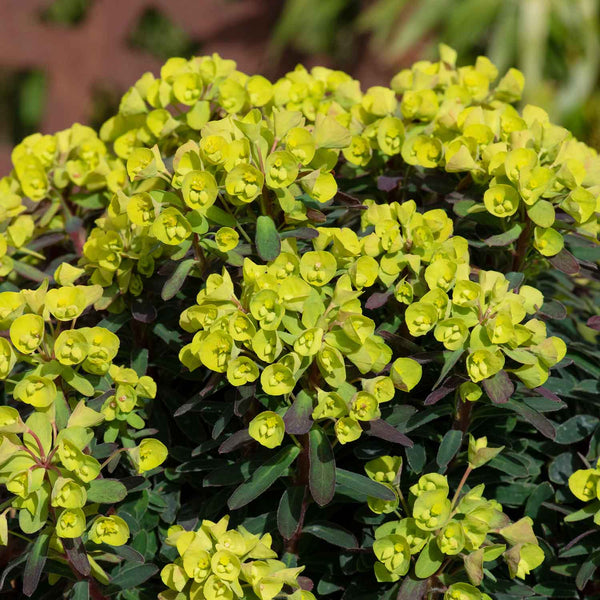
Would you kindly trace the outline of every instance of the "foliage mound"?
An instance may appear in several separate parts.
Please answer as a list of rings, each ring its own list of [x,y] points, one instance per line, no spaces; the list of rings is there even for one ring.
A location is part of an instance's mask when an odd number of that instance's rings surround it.
[[[516,110],[525,81],[514,68],[501,77],[488,58],[458,69],[454,50],[441,45],[439,63],[421,62],[395,76],[390,87],[362,88],[344,72],[300,66],[275,83],[237,71],[234,63],[218,56],[167,60],[158,78],[147,72],[123,97],[119,111],[97,132],[79,124],[53,135],[31,135],[13,150],[13,171],[0,181],[0,375],[4,384],[0,413],[1,543],[8,546],[2,585],[34,598],[206,600],[346,598],[479,600],[483,599],[595,597],[599,590],[593,579],[600,557],[598,529],[579,523],[591,516],[600,525],[600,430],[596,404],[600,366],[595,347],[600,184],[600,157],[533,105]]]

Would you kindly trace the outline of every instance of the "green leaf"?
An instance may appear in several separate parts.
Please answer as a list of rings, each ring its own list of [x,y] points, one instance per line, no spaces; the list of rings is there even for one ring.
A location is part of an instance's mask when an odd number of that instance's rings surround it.
[[[412,448],[406,448],[406,455],[408,463],[411,469],[415,473],[421,473],[425,465],[427,459],[426,455],[426,451],[423,445],[419,444],[415,444]]]
[[[454,457],[460,448],[462,441],[462,432],[459,430],[449,430],[444,436],[438,450],[436,461],[442,472],[446,470],[447,466]]]
[[[67,383],[71,387],[83,395],[88,397],[93,395],[95,390],[93,386],[88,379],[78,373],[70,367],[63,365],[61,369],[61,376]]]
[[[213,205],[207,209],[205,213],[207,218],[211,221],[219,225],[228,227],[235,228],[237,224],[235,217],[218,207]]]
[[[158,567],[150,563],[132,566],[127,566],[111,579],[111,587],[124,590],[127,589],[132,589],[140,585],[149,579],[159,571]]]
[[[594,574],[600,563],[600,550],[595,550],[588,559],[584,561],[577,573],[575,580],[576,585],[579,590],[583,590]]]
[[[493,247],[500,247],[507,246],[516,241],[519,237],[523,229],[523,225],[519,224],[515,224],[515,225],[505,232],[504,233],[492,236],[486,239],[485,242],[488,246]]]
[[[305,494],[305,486],[291,486],[284,491],[279,504],[277,514],[277,525],[280,533],[284,539],[289,540],[298,530],[301,518],[303,501]]]
[[[352,533],[338,525],[324,521],[311,524],[303,528],[303,533],[307,533],[336,546],[348,549],[354,549],[358,548],[358,541]]]
[[[256,235],[255,240],[257,251],[261,259],[265,261],[275,260],[281,251],[281,240],[274,222],[270,216],[262,215],[257,218]]]
[[[89,593],[89,582],[84,580],[82,581],[78,581],[73,587],[71,593],[70,600],[87,600],[90,598]]]
[[[161,292],[161,298],[166,301],[174,297],[181,288],[191,270],[195,264],[195,259],[186,259],[179,263],[177,267],[169,279],[165,283]]]
[[[575,415],[557,427],[556,432],[555,442],[559,444],[569,445],[577,442],[583,439],[592,433],[600,421],[597,417],[589,415]]]
[[[554,495],[554,490],[552,486],[549,482],[546,481],[539,484],[530,495],[525,506],[525,515],[530,517],[535,520],[536,519],[540,508],[543,502],[550,500]]]
[[[97,479],[90,482],[87,492],[88,501],[107,504],[111,504],[119,502],[127,496],[127,488],[119,481],[115,479]]]
[[[309,433],[309,486],[312,497],[319,506],[325,506],[332,500],[335,492],[335,483],[336,479],[334,454],[327,436],[320,427],[315,425]]]
[[[341,487],[348,488],[354,492],[365,497],[365,501],[368,496],[388,501],[394,501],[396,497],[393,491],[387,487],[379,483],[372,480],[365,476],[342,469],[336,467],[336,484]]]
[[[20,262],[15,260],[13,264],[13,269],[17,274],[30,280],[38,282],[42,282],[49,277],[46,273],[26,263]]]
[[[133,348],[131,356],[131,366],[137,374],[137,375],[141,377],[145,374],[148,367],[148,363],[149,353],[147,348]]]
[[[28,555],[27,560],[23,574],[23,592],[27,597],[31,597],[37,588],[46,562],[50,538],[50,531],[47,529],[42,531],[38,534]]]
[[[439,569],[443,562],[444,558],[444,554],[439,549],[436,537],[430,539],[419,555],[415,565],[415,573],[418,578],[426,579],[435,573]]]
[[[596,512],[600,510],[600,500],[595,500],[585,505],[583,508],[582,508],[575,512],[566,515],[564,520],[567,522],[574,522],[586,519],[596,514]]]
[[[433,386],[432,391],[435,390],[446,377],[450,371],[456,364],[464,352],[464,349],[461,348],[453,351],[444,351],[443,355],[444,361],[443,367],[441,372],[437,380]]]
[[[243,483],[233,492],[228,501],[228,505],[231,510],[239,509],[258,497],[270,487],[279,477],[283,476],[289,467],[300,453],[300,449],[296,446],[288,446],[272,457],[254,471],[249,481]]]

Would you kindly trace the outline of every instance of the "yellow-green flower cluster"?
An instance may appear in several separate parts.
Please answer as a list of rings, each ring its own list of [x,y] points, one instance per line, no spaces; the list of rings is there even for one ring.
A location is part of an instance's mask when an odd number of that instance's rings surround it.
[[[565,521],[573,521],[593,516],[595,524],[600,525],[600,462],[599,460],[595,468],[576,470],[569,478],[568,484],[570,490],[576,498],[589,504],[583,509],[566,517]]]
[[[5,509],[1,519],[6,519],[6,512],[10,507],[17,510],[20,529],[26,534],[36,533],[49,522],[58,538],[79,538],[87,532],[87,538],[96,543],[107,543],[114,546],[124,545],[129,537],[129,529],[125,521],[116,515],[98,516],[98,493],[91,502],[87,499],[92,487],[105,481],[100,474],[103,466],[89,452],[89,445],[94,436],[93,429],[104,421],[103,415],[86,406],[84,401],[80,401],[70,414],[65,426],[59,427],[56,419],[48,412],[34,412],[23,422],[18,410],[9,406],[0,406],[0,481],[13,496],[1,506]],[[165,449],[161,442],[147,438],[140,445],[129,450],[140,472],[154,468],[163,462],[166,457]],[[6,544],[7,540],[2,538],[1,543]],[[145,459],[140,458],[145,453]]]
[[[65,408],[65,401],[73,402],[73,395],[80,394],[89,398],[95,395],[93,376],[107,376],[115,388],[115,395],[108,398],[101,409],[107,422],[127,422],[134,427],[143,428],[144,422],[133,410],[143,406],[142,398],[155,398],[157,384],[148,376],[138,376],[134,369],[119,367],[113,363],[120,345],[119,337],[103,327],[75,327],[75,323],[85,310],[100,299],[103,289],[99,286],[68,285],[49,289],[47,280],[36,290],[7,291],[0,293],[0,331],[5,331],[9,335],[0,339],[0,379],[5,380],[12,376],[14,385],[12,392],[14,399],[34,407],[38,411],[46,411],[52,415]],[[106,441],[114,441],[120,428],[108,426]],[[68,265],[64,264],[56,271],[58,279],[65,280]]]
[[[377,282],[387,288],[393,287],[396,300],[406,305],[405,322],[410,335],[417,338],[430,334],[448,350],[467,350],[466,369],[471,380],[476,383],[491,377],[504,368],[506,357],[522,366],[506,369],[513,372],[529,387],[537,387],[546,381],[550,368],[562,360],[566,351],[565,343],[559,337],[547,337],[545,322],[531,317],[542,307],[544,299],[540,291],[525,284],[516,291],[511,289],[508,279],[499,272],[470,269],[467,240],[459,236],[452,236],[453,224],[443,210],[434,210],[419,214],[413,201],[380,205],[366,200],[367,208],[362,217],[362,226],[368,234],[360,238],[348,230],[333,230],[337,238],[320,228],[319,247],[325,247],[333,236],[333,253],[342,253],[354,261],[349,270],[356,287],[371,286]]]
[[[248,259],[244,261],[242,290],[238,298],[228,271],[224,269],[222,275],[211,274],[197,297],[197,304],[185,310],[180,319],[180,326],[195,336],[180,352],[180,360],[191,370],[203,366],[216,372],[225,373],[230,385],[241,386],[259,379],[264,392],[271,396],[283,396],[282,411],[286,409],[301,378],[316,403],[314,419],[334,419],[337,439],[343,443],[357,439],[361,434],[360,422],[380,418],[379,404],[393,399],[396,387],[408,391],[418,383],[421,373],[420,365],[412,359],[398,359],[392,366],[391,375],[361,380],[361,390],[346,382],[348,371],[352,367],[362,375],[381,372],[392,360],[392,351],[376,332],[374,321],[363,315],[359,297],[362,291],[353,289],[351,277],[347,273],[337,276],[340,265],[335,255],[328,251],[316,250],[299,254],[294,241],[284,240],[280,256],[265,265],[259,265]],[[251,425],[250,434],[267,447],[280,445],[283,434],[282,415],[262,413]]]
[[[444,562],[450,559],[462,560],[471,584],[456,584],[450,587],[445,598],[481,598],[481,592],[472,587],[482,584],[484,564],[503,555],[511,577],[523,578],[543,562],[544,554],[532,529],[532,520],[527,517],[511,524],[498,502],[484,498],[484,484],[476,486],[461,496],[456,493],[451,500],[447,476],[435,473],[424,474],[411,488],[407,508],[410,512],[401,520],[387,522],[376,529],[373,548],[378,561],[375,565],[375,573],[378,581],[396,581],[405,576],[413,566],[416,577],[426,579],[438,571]],[[372,478],[398,489],[397,465],[393,465],[393,457],[382,457],[370,463],[367,471]],[[459,595],[473,589],[472,595]]]
[[[174,526],[169,529],[166,544],[177,548],[178,558],[163,568],[161,575],[162,580],[169,589],[158,596],[162,600],[232,600],[236,598],[256,597],[262,600],[271,600],[276,597],[294,600],[314,600],[314,595],[299,588],[298,577],[305,567],[289,568],[277,558],[277,554],[271,547],[271,534],[260,536],[252,534],[242,527],[228,529],[230,517],[226,516],[216,523],[205,519],[196,531],[187,531],[180,526]]]
[[[474,204],[472,211],[486,210],[502,220],[516,214],[521,222],[530,221],[534,231],[533,245],[543,256],[553,256],[561,250],[564,244],[556,214],[560,212],[573,223],[575,230],[597,239],[600,183],[597,152],[584,144],[577,142],[567,130],[551,123],[547,113],[538,107],[527,105],[520,114],[511,104],[519,100],[524,84],[523,74],[512,68],[498,82],[498,70],[486,57],[479,57],[474,65],[456,68],[456,52],[442,45],[440,62],[420,61],[395,76],[390,85],[401,97],[399,108],[405,121],[406,137],[402,149],[402,158],[409,164],[429,168],[439,167],[450,173],[468,173],[476,183],[484,187],[483,204]]]
[[[92,488],[102,485],[101,464],[90,454],[90,442],[100,434],[95,428],[104,428],[104,442],[113,442],[130,427],[143,430],[144,422],[136,410],[144,406],[142,399],[156,396],[156,384],[148,375],[139,376],[133,369],[120,367],[113,363],[119,348],[119,337],[103,327],[75,327],[75,323],[89,307],[100,299],[103,289],[99,286],[71,285],[80,272],[64,262],[56,271],[55,278],[68,285],[48,289],[48,279],[35,290],[7,291],[0,293],[0,331],[5,333],[0,339],[0,379],[6,382],[6,397],[9,403],[15,402],[18,409],[10,405],[0,407],[0,481],[13,496],[2,505],[2,520],[7,521],[6,510],[17,509],[20,529],[26,534],[36,533],[47,524],[53,528],[54,548],[59,554],[63,552],[60,539],[86,536],[93,542],[122,546],[130,536],[126,522],[116,515],[98,516],[98,491],[88,500]],[[133,467],[140,473],[152,470],[164,462],[167,455],[166,447],[159,440],[144,438],[136,447],[128,436],[127,447],[115,452],[127,451]],[[87,405],[96,396],[114,389],[98,412]],[[32,412],[24,422],[20,413],[31,408]],[[101,376],[109,387],[96,388]]]
[[[77,124],[53,135],[32,134],[15,147],[12,153],[13,171],[0,180],[0,276],[10,275],[14,264],[13,256],[20,255],[27,260],[39,259],[40,255],[27,249],[27,244],[49,231],[64,231],[66,223],[72,215],[66,200],[73,188],[89,192],[109,190],[114,192],[122,187],[126,180],[125,164],[109,152],[92,128]]]

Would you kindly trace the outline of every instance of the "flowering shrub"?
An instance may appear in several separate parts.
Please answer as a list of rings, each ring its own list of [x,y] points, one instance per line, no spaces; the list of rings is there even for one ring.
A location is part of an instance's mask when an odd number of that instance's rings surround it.
[[[301,66],[274,83],[237,71],[234,63],[218,56],[168,60],[158,78],[147,72],[123,97],[119,110],[98,132],[78,124],[54,135],[28,136],[13,152],[13,171],[0,181],[0,376],[5,384],[0,412],[1,542],[10,550],[2,581],[30,597],[190,600],[352,598],[440,598],[460,600],[577,596],[599,592],[592,580],[599,558],[597,527],[580,532],[579,521],[600,511],[600,471],[590,468],[600,455],[596,393],[600,367],[595,351],[600,157],[534,106],[515,109],[525,82],[516,69],[499,78],[493,63],[481,56],[473,66],[456,67],[456,53],[442,45],[439,63],[421,62],[395,76],[390,87],[363,89],[343,72]]]

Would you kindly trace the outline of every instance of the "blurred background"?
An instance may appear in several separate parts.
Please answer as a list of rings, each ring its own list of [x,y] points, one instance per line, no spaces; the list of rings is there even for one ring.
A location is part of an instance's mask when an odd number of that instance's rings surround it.
[[[0,0],[0,175],[10,169],[10,148],[23,137],[36,131],[53,132],[77,121],[97,126],[117,109],[120,96],[147,69],[156,72],[168,57],[215,53],[237,60],[239,69],[276,78],[300,62],[310,66],[317,64],[343,69],[360,79],[364,87],[388,83],[393,74],[418,59],[436,59],[436,45],[442,41],[459,50],[459,64],[469,64],[480,54],[487,54],[502,71],[514,65],[526,73],[525,101],[544,106],[555,120],[571,128],[578,137],[600,149],[600,0]]]

